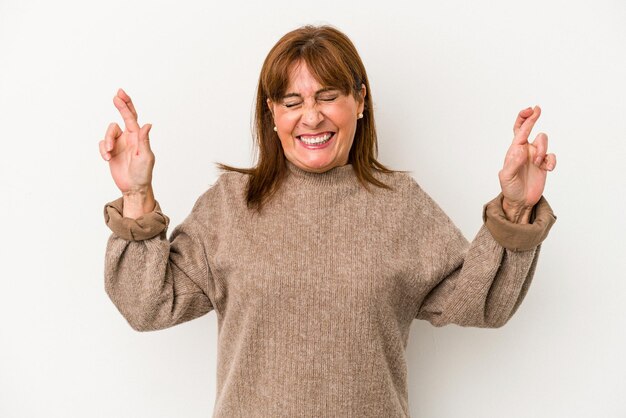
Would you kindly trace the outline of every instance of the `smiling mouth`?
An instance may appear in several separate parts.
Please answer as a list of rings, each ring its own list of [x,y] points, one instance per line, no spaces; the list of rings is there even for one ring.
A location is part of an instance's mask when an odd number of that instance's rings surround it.
[[[321,145],[326,143],[331,140],[335,133],[336,132],[328,132],[318,135],[312,136],[314,135],[302,135],[295,137],[300,141],[308,145]]]

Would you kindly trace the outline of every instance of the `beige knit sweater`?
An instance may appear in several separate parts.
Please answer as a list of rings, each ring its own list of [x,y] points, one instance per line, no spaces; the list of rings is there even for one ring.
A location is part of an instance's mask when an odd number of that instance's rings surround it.
[[[400,173],[374,175],[396,189],[392,192],[372,186],[370,194],[359,184],[350,164],[320,174],[307,172],[288,162],[290,176],[260,215],[245,208],[246,174],[223,172],[213,186],[200,196],[188,217],[166,237],[169,219],[157,204],[154,211],[135,220],[122,217],[122,197],[104,206],[105,221],[113,232],[108,240],[105,261],[105,289],[115,306],[136,331],[164,329],[215,311],[218,319],[217,392],[213,417],[409,417],[405,351],[413,319],[425,319],[437,327],[453,323],[463,326],[500,327],[514,314],[525,296],[534,273],[541,242],[556,219],[543,196],[534,209],[531,224],[519,225],[508,222],[501,208],[501,194],[483,207],[483,224],[471,243],[409,174]]]

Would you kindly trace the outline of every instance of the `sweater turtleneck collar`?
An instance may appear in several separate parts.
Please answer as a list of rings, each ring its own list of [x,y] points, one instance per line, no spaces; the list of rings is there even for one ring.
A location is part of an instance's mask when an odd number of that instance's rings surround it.
[[[356,175],[353,170],[353,165],[351,164],[335,167],[322,173],[318,173],[307,171],[297,166],[288,160],[285,160],[290,173],[290,177],[293,177],[295,181],[308,185],[315,186],[328,186],[342,184],[353,184],[357,179]]]

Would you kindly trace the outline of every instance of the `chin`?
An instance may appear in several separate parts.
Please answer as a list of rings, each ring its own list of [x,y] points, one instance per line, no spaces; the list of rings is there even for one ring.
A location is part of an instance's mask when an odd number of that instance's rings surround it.
[[[300,160],[300,165],[304,167],[307,171],[323,172],[333,168],[338,165],[334,160],[329,161],[326,159],[313,159],[311,160],[306,160],[304,161]]]

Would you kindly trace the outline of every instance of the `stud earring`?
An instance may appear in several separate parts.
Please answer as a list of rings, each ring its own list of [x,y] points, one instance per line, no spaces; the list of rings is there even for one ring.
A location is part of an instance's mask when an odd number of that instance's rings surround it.
[[[276,126],[275,125],[273,129],[276,133],[278,130]]]
[[[357,116],[358,120],[359,119],[363,118],[363,113],[359,113]]]

